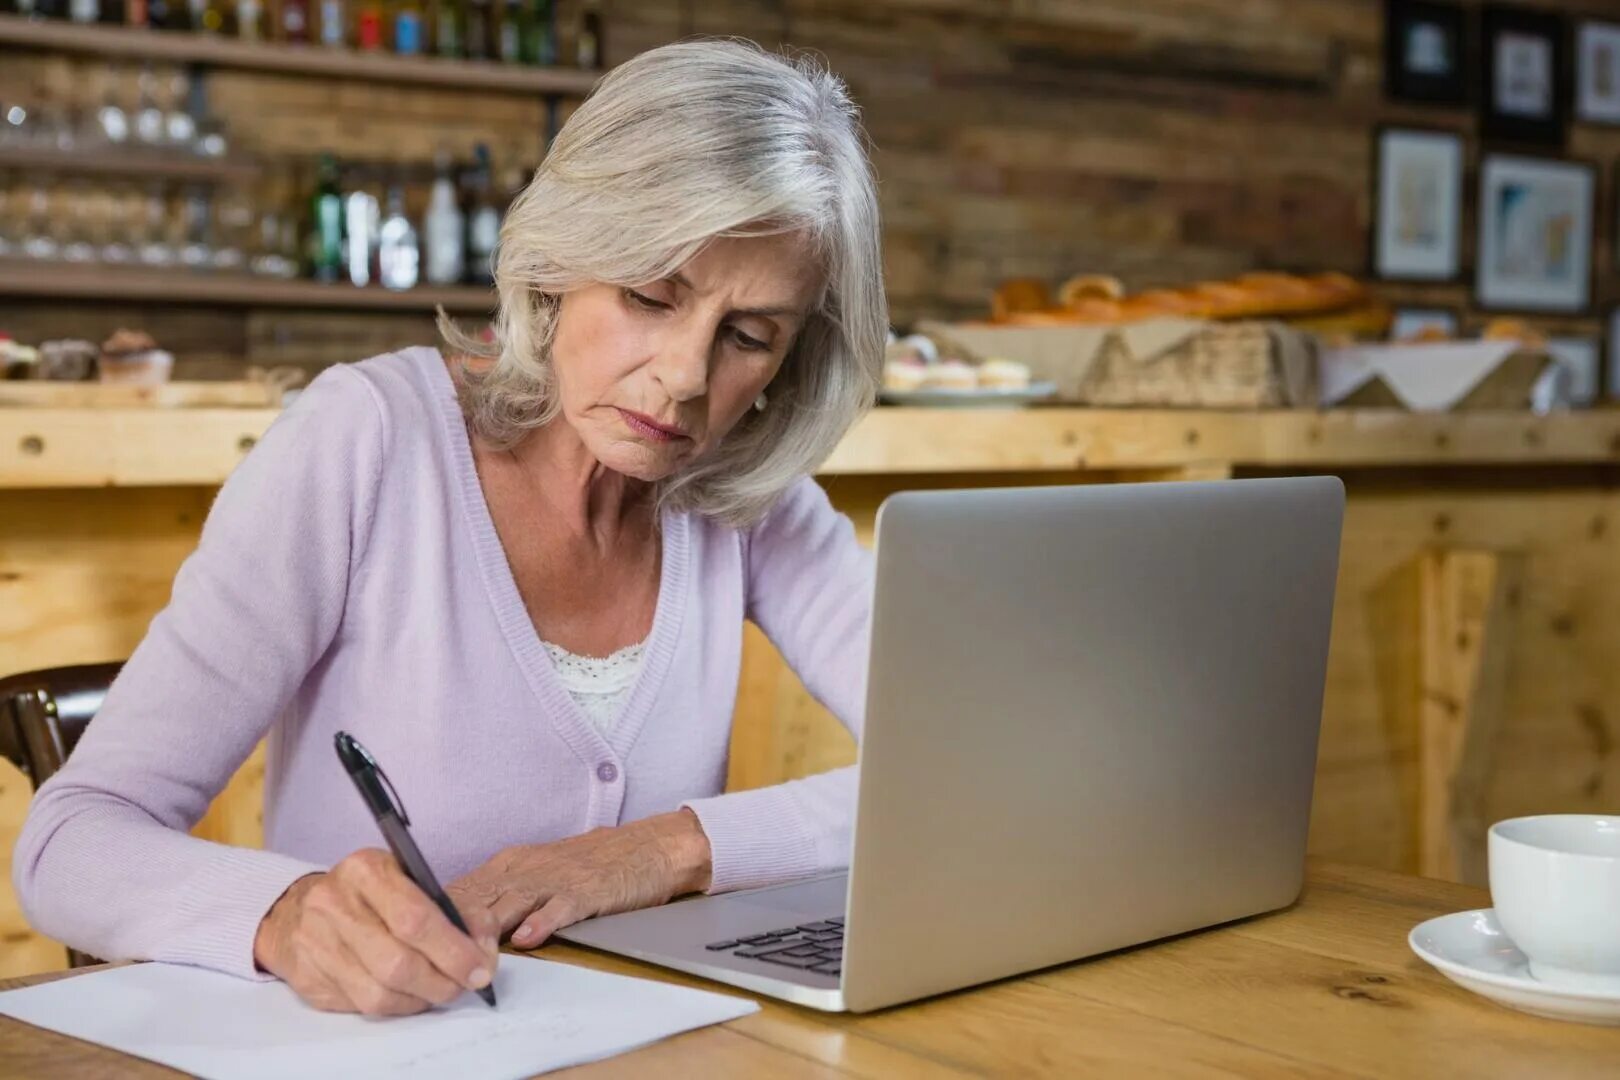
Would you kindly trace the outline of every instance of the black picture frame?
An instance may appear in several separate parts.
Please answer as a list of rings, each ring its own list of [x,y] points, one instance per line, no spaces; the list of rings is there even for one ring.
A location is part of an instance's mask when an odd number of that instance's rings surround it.
[[[1374,129],[1369,188],[1372,204],[1368,232],[1367,260],[1369,277],[1392,283],[1427,284],[1461,283],[1467,279],[1464,238],[1466,234],[1471,172],[1467,139],[1458,131],[1446,128],[1405,124],[1380,124]],[[1381,242],[1387,212],[1383,174],[1388,138],[1402,135],[1442,139],[1455,145],[1458,158],[1457,190],[1455,214],[1450,223],[1456,248],[1455,264],[1448,273],[1423,274],[1387,267],[1381,255]]]
[[[1386,96],[1392,100],[1435,106],[1467,107],[1474,83],[1472,75],[1473,61],[1467,9],[1458,4],[1429,0],[1385,0],[1384,43],[1384,86]],[[1414,68],[1409,61],[1416,49],[1435,59],[1450,58],[1450,67]],[[1430,34],[1426,48],[1412,36],[1419,32]]]
[[[1561,149],[1566,139],[1571,115],[1572,83],[1568,23],[1563,16],[1549,12],[1489,4],[1481,9],[1480,56],[1480,133],[1485,138]],[[1504,54],[1522,57],[1525,76],[1515,87],[1510,74],[1501,70]]]
[[[1476,311],[1494,314],[1585,317],[1593,311],[1596,303],[1596,249],[1601,238],[1598,234],[1599,207],[1604,197],[1600,184],[1602,171],[1596,162],[1575,157],[1511,151],[1481,153],[1476,169],[1474,206],[1475,232],[1473,306]],[[1521,297],[1511,300],[1496,300],[1488,297],[1487,276],[1494,270],[1489,261],[1496,245],[1488,240],[1488,231],[1493,227],[1495,209],[1491,202],[1489,188],[1492,178],[1492,165],[1499,161],[1535,168],[1554,167],[1584,172],[1590,179],[1590,199],[1587,207],[1585,264],[1579,275],[1585,294],[1574,304],[1540,302]],[[1581,232],[1577,227],[1571,233],[1572,238]]]

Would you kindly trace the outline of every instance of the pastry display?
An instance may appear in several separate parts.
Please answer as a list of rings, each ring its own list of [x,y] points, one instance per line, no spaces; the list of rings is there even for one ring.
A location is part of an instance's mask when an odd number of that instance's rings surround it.
[[[1202,282],[1176,289],[1154,289],[1130,296],[1118,279],[1102,275],[1077,275],[1062,283],[1055,305],[1046,300],[1045,286],[1025,278],[1003,283],[992,299],[992,321],[1009,325],[1038,326],[1113,325],[1167,316],[1223,320],[1250,318],[1279,318],[1310,317],[1358,309],[1372,304],[1364,286],[1348,275],[1332,272],[1304,276],[1278,272],[1252,272],[1227,281]]]

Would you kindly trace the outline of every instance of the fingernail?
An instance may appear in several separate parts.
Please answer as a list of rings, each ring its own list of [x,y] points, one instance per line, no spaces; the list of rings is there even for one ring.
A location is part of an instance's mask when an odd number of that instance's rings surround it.
[[[489,985],[491,978],[490,974],[485,968],[478,968],[471,973],[468,979],[468,985],[475,990],[481,989]]]

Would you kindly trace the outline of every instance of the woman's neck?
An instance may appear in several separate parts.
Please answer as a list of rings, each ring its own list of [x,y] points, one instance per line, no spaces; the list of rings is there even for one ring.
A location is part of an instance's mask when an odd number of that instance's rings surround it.
[[[534,430],[504,455],[520,471],[537,498],[543,501],[554,516],[554,521],[576,536],[610,551],[627,527],[639,531],[649,522],[653,503],[652,486],[605,468],[591,453],[570,424],[560,418]]]

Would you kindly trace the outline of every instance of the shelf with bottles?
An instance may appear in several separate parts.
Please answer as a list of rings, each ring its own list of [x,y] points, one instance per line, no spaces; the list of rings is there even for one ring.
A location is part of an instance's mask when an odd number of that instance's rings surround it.
[[[490,153],[482,144],[459,169],[444,152],[430,169],[420,163],[339,162],[332,156],[269,168],[252,184],[207,185],[121,177],[63,182],[49,173],[0,172],[0,296],[271,306],[348,307],[430,311],[438,303],[455,310],[487,311],[493,306],[491,263],[506,201],[528,175],[528,163],[511,153],[498,184]]]
[[[367,81],[525,94],[584,96],[600,75],[602,28],[594,7],[584,15],[573,65],[561,63],[553,0],[274,0],[268,5],[262,0],[0,0],[0,46]]]
[[[195,273],[180,269],[153,269],[145,267],[49,263],[0,257],[0,297],[111,302],[165,303],[250,308],[293,308],[391,311],[430,314],[442,306],[447,312],[490,314],[497,301],[492,289],[471,286],[418,286],[408,290],[391,290],[376,286],[358,287],[345,283],[324,283],[302,279],[270,279],[238,271],[225,273]]]

